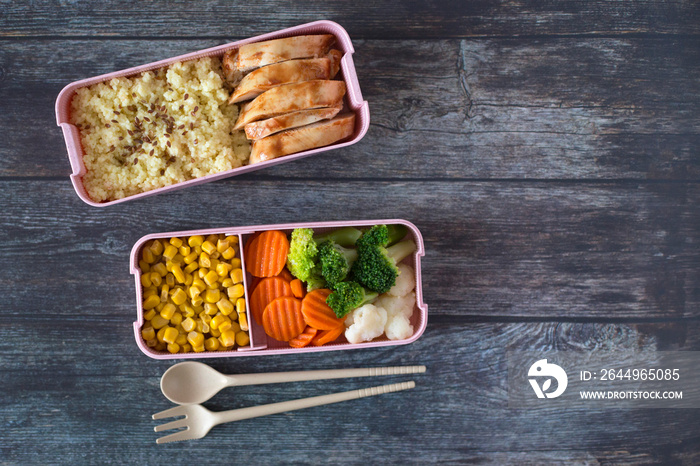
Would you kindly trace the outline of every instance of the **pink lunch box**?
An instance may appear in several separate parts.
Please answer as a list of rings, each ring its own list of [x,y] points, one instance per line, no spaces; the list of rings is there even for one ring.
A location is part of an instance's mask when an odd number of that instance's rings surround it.
[[[57,123],[62,129],[72,170],[71,181],[78,196],[87,204],[97,207],[103,207],[134,199],[171,191],[252,171],[333,149],[351,145],[359,141],[366,133],[369,127],[369,105],[362,97],[352,57],[354,51],[349,35],[339,24],[329,21],[317,21],[302,25],[207,49],[139,66],[75,82],[68,85],[60,92],[55,105]],[[333,34],[336,38],[336,46],[344,53],[341,62],[340,75],[345,82],[347,91],[345,101],[346,108],[356,114],[355,130],[350,139],[327,146],[293,154],[283,157],[214,174],[141,193],[117,200],[98,203],[89,198],[81,180],[86,170],[82,161],[83,153],[78,129],[69,122],[70,104],[76,89],[88,86],[117,77],[129,76],[164,67],[176,62],[195,59],[207,56],[222,56],[227,51],[249,43],[305,34]]]
[[[368,221],[354,221],[263,225],[161,233],[148,235],[139,239],[132,248],[130,263],[131,273],[135,276],[137,316],[134,326],[135,339],[142,352],[153,359],[183,359],[284,354],[366,348],[399,345],[411,343],[421,336],[427,326],[427,306],[423,301],[421,273],[421,257],[425,255],[423,238],[416,226],[405,220],[395,219]],[[210,351],[172,354],[166,351],[157,351],[147,346],[141,335],[141,329],[144,323],[143,297],[139,261],[142,248],[149,240],[174,237],[217,234],[237,235],[242,249],[251,234],[268,230],[280,230],[289,235],[294,228],[312,228],[316,234],[348,226],[364,228],[379,224],[403,224],[409,229],[407,238],[414,239],[417,250],[403,261],[414,267],[416,280],[415,289],[416,300],[410,321],[414,330],[413,335],[403,340],[389,340],[383,335],[374,340],[351,345],[342,334],[335,342],[320,346],[307,346],[303,348],[292,348],[285,342],[278,341],[266,335],[262,327],[257,324],[249,312],[250,284],[253,277],[246,272],[244,276],[244,282],[247,316],[249,327],[250,345],[243,347],[237,347],[230,351]],[[241,253],[242,266],[245,271],[245,256]]]

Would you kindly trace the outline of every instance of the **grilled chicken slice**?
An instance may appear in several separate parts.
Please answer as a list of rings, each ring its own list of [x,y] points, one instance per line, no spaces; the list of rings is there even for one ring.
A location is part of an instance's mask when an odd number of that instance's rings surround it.
[[[258,120],[265,119],[291,112],[316,108],[335,107],[341,104],[346,91],[345,83],[341,81],[325,80],[315,80],[299,83],[277,86],[265,92],[247,104],[243,105],[237,121],[234,126],[233,130],[239,130],[247,124]]]
[[[332,79],[336,76],[339,71],[340,67],[340,62],[343,55],[341,51],[336,49],[332,49],[334,50],[330,50],[327,56],[331,61],[331,70],[330,79]]]
[[[331,120],[319,122],[298,128],[286,131],[255,141],[253,144],[249,163],[252,164],[315,148],[326,146],[351,136],[354,130],[355,114],[343,114]]]
[[[313,80],[326,80],[331,78],[331,58],[318,58],[316,59],[309,59],[291,60],[263,67],[251,72],[243,78],[238,86],[231,95],[228,102],[230,104],[252,99],[272,88],[281,85]]]
[[[323,120],[332,118],[338,114],[342,108],[342,105],[335,107],[306,110],[299,111],[285,114],[275,117],[250,123],[245,126],[245,132],[248,139],[253,140],[257,140],[279,132],[295,128],[317,122]]]
[[[335,41],[335,36],[326,34],[324,35],[309,35],[290,37],[243,45],[237,50],[226,52],[223,61],[224,73],[233,85],[237,85],[240,77],[256,68],[293,59],[304,58],[317,58],[325,56]]]

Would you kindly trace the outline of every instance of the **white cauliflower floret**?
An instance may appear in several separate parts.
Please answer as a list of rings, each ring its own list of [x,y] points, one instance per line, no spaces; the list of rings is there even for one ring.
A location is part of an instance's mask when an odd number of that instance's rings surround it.
[[[391,340],[398,340],[405,339],[413,335],[414,330],[410,322],[410,317],[412,316],[416,299],[415,292],[411,291],[406,295],[402,297],[393,296],[386,294],[382,295],[375,301],[375,305],[380,306],[386,310],[387,314],[387,321],[384,328],[385,335]]]
[[[383,334],[387,319],[387,310],[372,304],[365,304],[365,305],[353,311],[348,317],[345,322],[346,327],[345,336],[348,341],[355,344],[365,341],[369,341]]]
[[[404,296],[411,292],[415,287],[415,274],[412,266],[404,264],[398,264],[399,273],[394,286],[386,293],[393,296]]]
[[[414,334],[414,330],[407,317],[402,314],[398,314],[388,317],[384,330],[384,331],[388,339],[393,340],[402,340],[408,338]]]
[[[416,299],[415,292],[411,292],[401,297],[392,296],[387,294],[382,295],[373,303],[377,306],[384,308],[389,316],[400,314],[404,315],[408,320],[412,315],[414,310]]]

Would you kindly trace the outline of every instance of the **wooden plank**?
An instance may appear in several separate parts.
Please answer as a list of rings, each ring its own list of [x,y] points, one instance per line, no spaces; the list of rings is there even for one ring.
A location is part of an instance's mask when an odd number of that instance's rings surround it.
[[[285,180],[262,180],[240,177],[99,210],[81,203],[68,181],[0,181],[0,205],[6,206],[0,221],[0,241],[4,248],[0,260],[0,283],[6,291],[4,304],[24,319],[50,311],[72,320],[93,312],[107,317],[134,316],[134,282],[128,271],[128,255],[135,241],[147,233],[205,228],[310,221],[404,218],[414,222],[423,233],[426,250],[423,266],[424,297],[432,315],[606,319],[677,318],[700,317],[700,252],[696,246],[700,240],[699,185],[682,183],[497,183],[411,182]]]
[[[427,364],[428,371],[422,375],[244,387],[222,391],[205,406],[218,411],[414,379],[417,384],[415,390],[256,419],[214,428],[205,439],[157,448],[159,460],[185,462],[205,456],[210,463],[234,460],[241,463],[314,462],[322,457],[332,463],[419,463],[480,461],[514,463],[534,461],[626,462],[643,463],[694,462],[698,457],[697,433],[700,421],[694,409],[572,409],[557,412],[546,406],[526,411],[507,408],[505,349],[548,349],[568,347],[640,351],[671,350],[700,351],[700,324],[601,325],[555,323],[468,324],[431,322],[424,336],[409,346],[306,355],[217,359],[207,362],[224,373],[239,373],[416,364]],[[67,322],[47,314],[32,320],[3,320],[0,326],[0,349],[3,355],[0,373],[0,414],[4,423],[0,433],[0,450],[4,462],[15,464],[72,463],[147,463],[153,461],[155,435],[149,414],[173,406],[160,395],[158,382],[169,362],[151,360],[139,353],[132,339],[129,317],[104,319],[97,312],[84,314],[84,321]]]
[[[696,34],[700,33],[699,8],[695,2],[667,2],[656,0],[633,2],[608,2],[601,0],[582,2],[571,0],[553,3],[530,0],[519,2],[450,2],[390,1],[370,4],[309,1],[297,9],[285,2],[272,0],[237,5],[211,0],[194,5],[185,1],[156,1],[145,3],[132,0],[120,3],[118,9],[109,3],[81,5],[54,0],[39,2],[6,2],[0,24],[0,37],[35,36],[87,36],[109,38],[116,36],[160,37],[246,37],[321,19],[338,20],[354,37],[388,39],[403,38],[499,36],[561,34],[569,35],[630,34]]]
[[[696,110],[700,102],[700,56],[694,40],[658,39],[567,39],[435,41],[357,41],[355,60],[364,97],[370,104],[372,126],[366,137],[355,146],[325,154],[323,165],[314,159],[264,171],[260,175],[288,178],[316,178],[369,179],[667,179],[700,180],[700,118]],[[61,133],[51,112],[36,109],[51,109],[61,88],[72,81],[215,45],[218,41],[150,41],[120,40],[99,42],[76,40],[63,41],[60,51],[48,46],[50,41],[21,41],[6,43],[0,51],[4,77],[0,84],[0,97],[8,111],[0,113],[0,125],[8,130],[0,141],[0,176],[65,176],[70,173]],[[32,154],[32,164],[25,163],[27,153]]]

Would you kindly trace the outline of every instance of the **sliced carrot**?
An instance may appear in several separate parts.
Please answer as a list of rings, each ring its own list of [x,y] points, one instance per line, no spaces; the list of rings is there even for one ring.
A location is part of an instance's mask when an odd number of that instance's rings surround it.
[[[253,240],[258,237],[261,233],[262,232],[256,232],[251,235],[250,236],[247,240],[243,250],[243,256],[247,258],[250,246]]]
[[[309,326],[307,326],[305,330],[299,335],[289,340],[290,347],[300,348],[309,345],[317,334],[318,330]]]
[[[301,301],[293,297],[286,296],[277,298],[268,304],[263,313],[262,321],[262,325],[267,335],[279,341],[288,341],[302,333],[306,327],[301,309]]]
[[[290,285],[293,295],[298,298],[303,298],[305,294],[303,282],[299,279],[295,279],[290,282]]]
[[[270,230],[263,232],[251,241],[245,258],[246,262],[246,270],[254,276],[259,277],[270,277],[278,275],[283,269],[286,264],[287,256],[289,248],[289,242],[286,236],[283,232],[276,230]]]
[[[262,278],[258,284],[254,289],[250,296],[250,310],[257,324],[262,325],[262,319],[263,313],[268,304],[277,298],[285,296],[293,296],[293,292],[288,282],[281,278],[277,277]]]
[[[345,330],[345,326],[342,324],[337,327],[338,328],[327,330],[321,331],[312,339],[311,343],[315,346],[321,346],[325,344],[336,340]]]
[[[322,330],[330,330],[342,325],[346,317],[342,319],[337,318],[334,312],[326,303],[326,299],[330,294],[332,290],[324,289],[317,289],[306,294],[302,302],[302,312],[307,325]]]
[[[295,278],[288,270],[285,266],[282,270],[277,276],[282,278],[289,282],[293,281]]]

